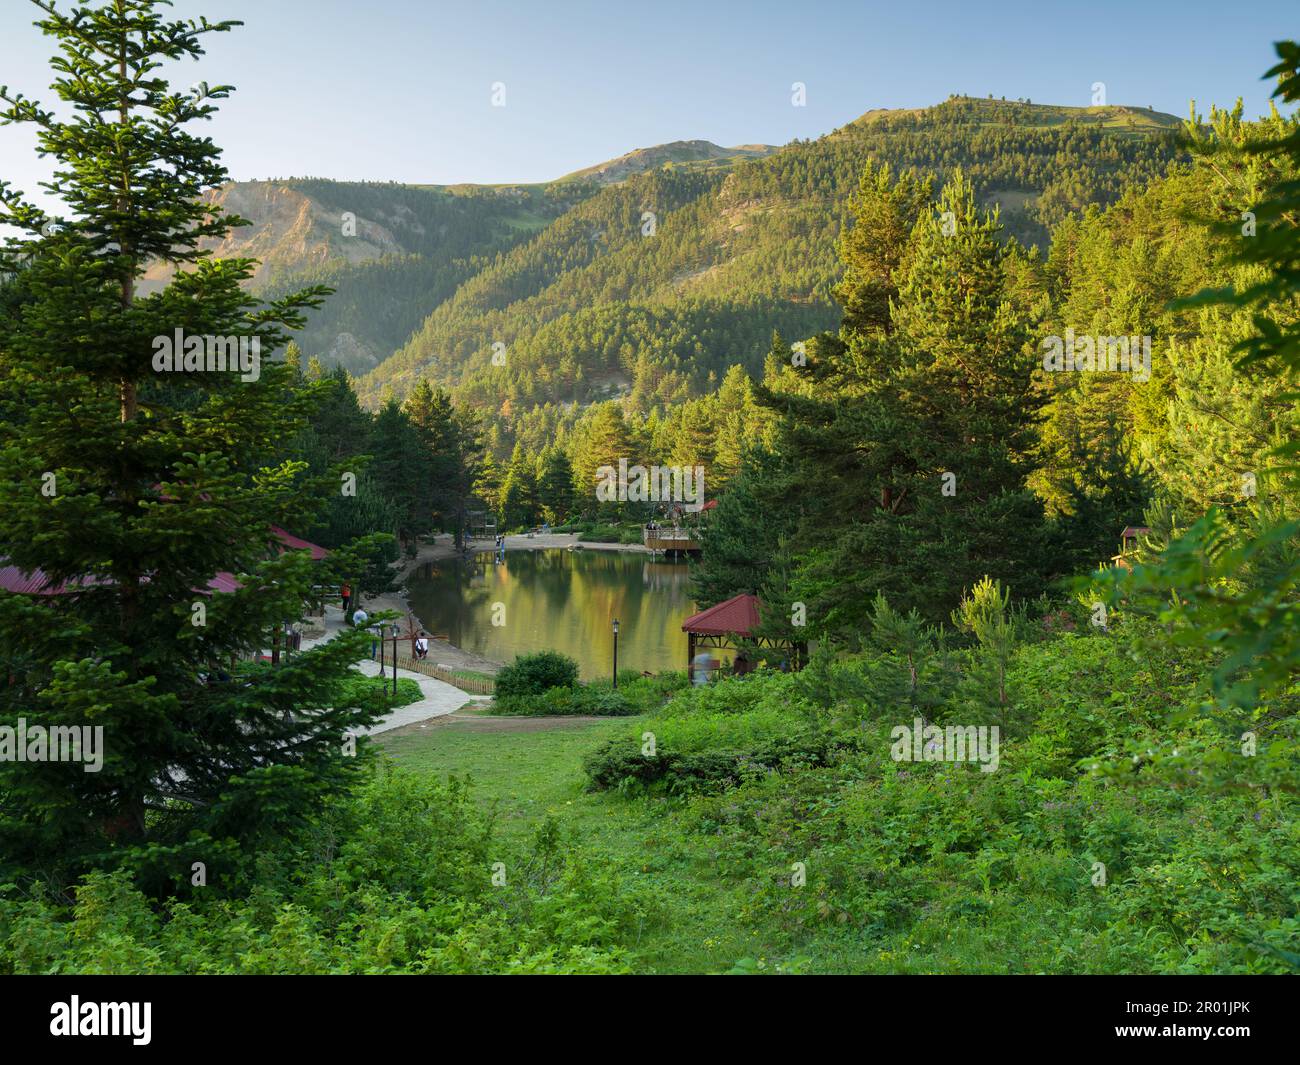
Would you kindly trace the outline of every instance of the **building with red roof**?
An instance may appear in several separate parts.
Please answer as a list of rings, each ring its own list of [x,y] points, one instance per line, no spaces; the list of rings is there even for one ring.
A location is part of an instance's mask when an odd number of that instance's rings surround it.
[[[787,652],[784,660],[794,669],[801,669],[807,657],[807,643],[756,635],[760,622],[761,600],[753,594],[741,594],[689,617],[682,624],[682,630],[688,634],[688,677],[695,682],[695,661],[698,649],[703,647],[730,648],[737,651],[736,672],[743,673],[754,667],[746,653],[747,646],[772,648]],[[742,661],[749,668],[741,668]]]
[[[5,565],[5,560],[0,557],[0,591],[44,597],[62,595],[81,588],[110,583],[104,578],[89,576],[65,582],[55,582],[40,569],[26,572],[13,565]],[[291,534],[277,526],[270,526],[271,535],[287,550],[310,550],[312,561],[319,561],[330,555],[328,550]],[[242,586],[232,573],[222,572],[215,575],[204,588],[195,590],[230,593]]]

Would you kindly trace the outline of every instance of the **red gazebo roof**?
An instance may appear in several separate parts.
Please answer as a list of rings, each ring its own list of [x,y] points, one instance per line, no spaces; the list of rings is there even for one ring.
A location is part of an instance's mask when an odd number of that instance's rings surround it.
[[[289,549],[302,550],[309,550],[313,561],[318,561],[324,558],[329,554],[328,550],[296,536],[277,526],[272,525],[270,529],[274,537]]]
[[[707,609],[687,619],[682,623],[682,631],[702,635],[722,636],[727,635],[751,636],[759,623],[760,600],[752,594],[741,594]]]

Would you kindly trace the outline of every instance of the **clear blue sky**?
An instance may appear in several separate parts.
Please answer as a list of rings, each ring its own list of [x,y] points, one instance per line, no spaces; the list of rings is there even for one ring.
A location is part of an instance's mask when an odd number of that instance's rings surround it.
[[[1094,81],[1106,83],[1108,102],[1147,106],[1184,116],[1193,96],[1201,108],[1244,96],[1248,114],[1263,112],[1272,86],[1259,79],[1272,61],[1271,41],[1300,34],[1297,0],[1037,0],[1030,2],[990,0],[688,0],[538,0],[447,2],[440,0],[177,0],[177,14],[243,19],[245,27],[210,39],[209,53],[199,64],[183,63],[172,77],[177,84],[229,82],[239,89],[210,127],[234,178],[301,175],[429,183],[535,181],[549,179],[633,149],[676,139],[704,138],[726,145],[817,137],[875,107],[925,107],[955,92],[1087,106]],[[49,41],[29,24],[38,12],[24,0],[0,0],[0,82],[47,102]],[[33,159],[27,133],[0,128],[0,174],[32,192],[44,166]],[[807,85],[807,107],[791,106],[791,84]],[[491,107],[492,83],[506,84],[506,107]]]

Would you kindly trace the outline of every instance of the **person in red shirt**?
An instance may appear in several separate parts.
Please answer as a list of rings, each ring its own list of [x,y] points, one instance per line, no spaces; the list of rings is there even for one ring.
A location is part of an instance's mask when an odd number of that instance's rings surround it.
[[[342,604],[342,610],[346,618],[348,614],[351,602],[352,593],[350,583],[344,583],[341,588]]]

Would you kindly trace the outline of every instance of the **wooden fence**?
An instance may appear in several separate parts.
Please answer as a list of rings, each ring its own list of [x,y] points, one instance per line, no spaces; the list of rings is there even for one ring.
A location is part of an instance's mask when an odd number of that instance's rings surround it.
[[[439,666],[427,660],[416,660],[408,654],[399,654],[397,660],[398,668],[420,673],[456,687],[470,693],[490,696],[494,694],[495,681],[489,677],[471,677],[458,675],[453,671]],[[388,667],[391,671],[392,659],[390,655],[387,659]]]

